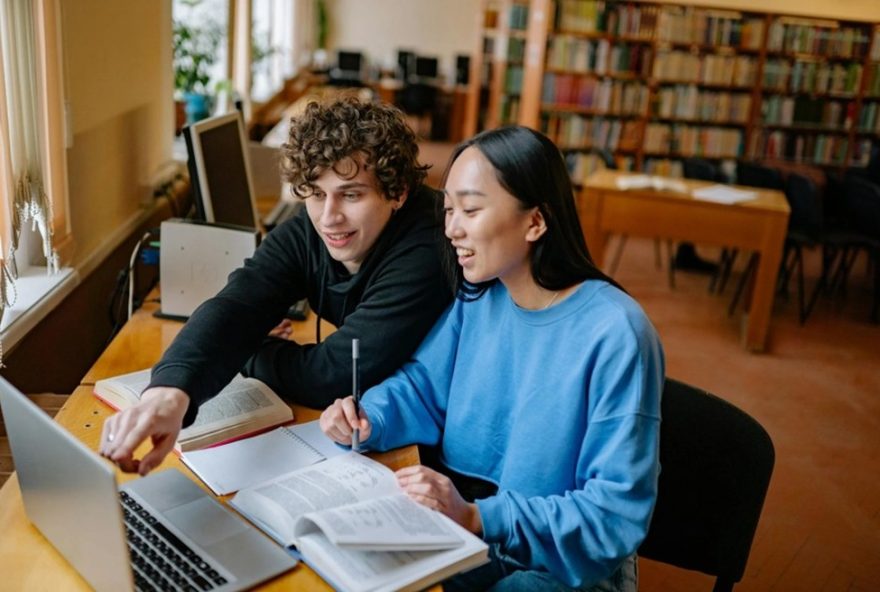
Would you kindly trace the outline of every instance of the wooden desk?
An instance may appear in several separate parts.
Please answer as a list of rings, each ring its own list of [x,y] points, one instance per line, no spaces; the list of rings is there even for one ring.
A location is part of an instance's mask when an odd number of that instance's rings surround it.
[[[158,305],[151,303],[139,310],[123,328],[92,368],[56,416],[56,421],[95,451],[98,446],[103,422],[113,411],[92,395],[93,381],[106,376],[147,368],[155,362],[182,326],[180,322],[157,319],[151,315]],[[15,473],[0,490],[0,573],[4,582],[0,588],[13,590],[90,590],[89,586],[55,549],[26,518]],[[293,570],[261,586],[260,590],[331,590],[310,568],[301,563]],[[419,456],[415,445],[370,456],[394,469],[419,463]],[[314,341],[314,317],[307,321],[296,323],[294,334],[302,337],[302,342]],[[208,490],[172,453],[157,470],[175,467]],[[319,411],[292,404],[298,423],[319,418]],[[136,477],[116,471],[120,483]],[[140,457],[149,447],[145,444],[137,453]]]
[[[92,385],[100,379],[148,368],[156,363],[183,326],[181,321],[156,318],[152,315],[161,307],[157,301],[158,291],[154,290],[147,298],[145,304],[131,318],[81,380],[82,385]],[[315,343],[315,313],[310,310],[306,321],[293,323],[293,331],[292,338],[299,343]],[[336,328],[330,323],[322,319],[321,331],[323,336],[331,334]]]
[[[748,314],[743,333],[743,345],[751,351],[763,351],[766,346],[776,280],[786,233],[789,209],[785,196],[779,191],[741,187],[757,193],[756,199],[733,205],[727,205],[694,199],[690,194],[648,189],[619,190],[615,183],[616,178],[627,173],[605,170],[591,175],[578,197],[579,216],[593,259],[601,266],[608,237],[615,233],[649,237],[658,237],[697,243],[738,248],[756,252],[760,257]],[[684,179],[689,191],[713,183]]]

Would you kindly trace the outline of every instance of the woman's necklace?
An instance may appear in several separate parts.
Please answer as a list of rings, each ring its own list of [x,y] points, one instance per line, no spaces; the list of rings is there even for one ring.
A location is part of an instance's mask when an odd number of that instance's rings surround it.
[[[553,304],[556,300],[560,292],[561,291],[555,291],[552,298],[551,299],[541,310],[547,309],[548,308],[553,305]]]

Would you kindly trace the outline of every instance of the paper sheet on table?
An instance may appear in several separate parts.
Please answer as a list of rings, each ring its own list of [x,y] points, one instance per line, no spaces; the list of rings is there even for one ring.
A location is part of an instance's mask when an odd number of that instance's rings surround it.
[[[694,198],[702,200],[725,204],[733,204],[754,199],[757,194],[753,191],[742,190],[719,184],[713,185],[693,190],[692,194]]]
[[[318,420],[307,423],[281,427],[259,435],[214,447],[183,453],[182,460],[215,494],[222,495],[261,483],[293,470],[314,464],[345,453],[346,449],[335,445],[320,429]]]

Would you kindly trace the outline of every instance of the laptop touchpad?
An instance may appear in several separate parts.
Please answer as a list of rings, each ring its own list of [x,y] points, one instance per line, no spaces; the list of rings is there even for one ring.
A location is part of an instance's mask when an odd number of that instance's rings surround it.
[[[219,504],[208,498],[204,498],[187,503],[165,511],[163,514],[172,524],[185,533],[195,542],[203,547],[207,547],[247,529],[247,525],[222,508]]]

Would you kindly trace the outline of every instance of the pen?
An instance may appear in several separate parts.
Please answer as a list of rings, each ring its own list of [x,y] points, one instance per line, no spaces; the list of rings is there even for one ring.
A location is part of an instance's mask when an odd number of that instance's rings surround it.
[[[355,338],[352,341],[352,389],[354,406],[356,415],[359,422],[360,396],[359,363],[359,339]],[[355,428],[352,434],[352,450],[356,452],[360,452],[359,429]]]

